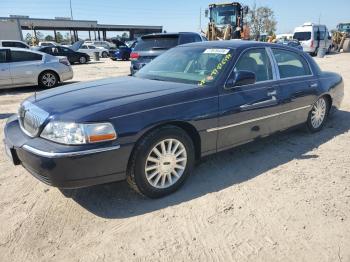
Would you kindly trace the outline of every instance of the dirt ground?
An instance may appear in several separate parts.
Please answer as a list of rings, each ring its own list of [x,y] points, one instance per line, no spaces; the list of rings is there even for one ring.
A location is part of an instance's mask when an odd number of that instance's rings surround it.
[[[0,142],[0,261],[192,261],[350,261],[350,90],[350,54],[336,54],[317,60],[323,69],[341,73],[344,78],[346,94],[342,109],[331,118],[323,131],[312,135],[300,130],[277,135],[245,146],[204,159],[193,174],[179,191],[163,199],[151,200],[138,196],[123,182],[77,190],[72,198],[66,198],[56,189],[39,182],[21,167],[14,167],[6,158],[3,146]],[[108,60],[104,62],[74,67],[75,75],[74,81],[82,81],[114,75],[124,75],[128,73],[129,62],[114,62]],[[15,113],[21,100],[32,94],[35,88],[18,88],[0,93],[0,140],[3,140],[3,129],[8,115]]]

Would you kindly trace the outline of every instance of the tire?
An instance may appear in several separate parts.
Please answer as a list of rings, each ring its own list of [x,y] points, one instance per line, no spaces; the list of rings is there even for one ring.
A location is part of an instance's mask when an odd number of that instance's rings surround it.
[[[102,58],[107,58],[108,57],[108,53],[104,51],[103,53],[102,51]]]
[[[83,56],[82,55],[79,59],[79,63],[81,64],[85,64],[87,62],[87,58]]]
[[[124,61],[128,61],[130,57],[130,55],[126,53],[124,53],[122,57],[123,62]]]
[[[39,76],[38,82],[40,87],[45,88],[52,88],[57,86],[59,81],[58,75],[55,72],[51,71],[43,71]]]
[[[309,114],[307,122],[307,127],[310,132],[313,133],[320,131],[324,126],[328,117],[330,109],[330,104],[329,100],[325,97],[323,96],[318,99],[313,106]]]
[[[143,138],[137,145],[131,157],[127,174],[127,180],[130,186],[139,193],[150,198],[157,198],[165,196],[174,192],[182,185],[193,169],[195,161],[195,151],[193,143],[191,139],[186,132],[179,128],[174,126],[165,126],[153,131]],[[155,147],[158,151],[158,156],[155,152]],[[164,147],[161,145],[164,141]]]

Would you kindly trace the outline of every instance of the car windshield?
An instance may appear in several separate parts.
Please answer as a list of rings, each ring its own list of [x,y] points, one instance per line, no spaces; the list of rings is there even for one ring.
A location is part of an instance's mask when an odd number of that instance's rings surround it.
[[[350,33],[350,23],[346,23],[348,24],[340,24],[339,27],[339,31],[344,32]]]
[[[218,25],[225,25],[229,24],[233,26],[237,25],[236,24],[236,20],[237,12],[236,7],[235,7],[231,5],[227,6],[217,6],[211,9],[211,15],[213,22]]]
[[[294,39],[298,40],[299,41],[306,41],[311,39],[311,32],[295,32],[293,38]]]
[[[156,35],[152,36],[146,36],[142,37],[140,41],[136,44],[135,49],[135,51],[148,51],[160,49],[165,49],[165,50],[169,49],[178,45],[178,41],[179,37],[178,35]]]
[[[229,63],[232,57],[232,50],[224,48],[214,48],[192,47],[179,47],[170,50],[158,57],[139,71],[135,76],[136,77],[155,80],[195,84],[202,86],[212,84],[218,79]]]

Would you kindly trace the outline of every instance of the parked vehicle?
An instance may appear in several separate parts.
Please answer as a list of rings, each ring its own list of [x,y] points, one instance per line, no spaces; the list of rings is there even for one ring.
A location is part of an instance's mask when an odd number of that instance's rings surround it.
[[[98,48],[104,48],[109,50],[109,49],[117,47],[113,43],[106,41],[85,41],[84,44],[89,45],[93,45],[97,47]]]
[[[206,41],[204,37],[197,33],[187,32],[181,32],[179,33],[167,33],[153,34],[147,35],[140,37],[133,51],[130,56],[131,60],[131,65],[130,70],[132,75],[135,73],[145,65],[150,62],[158,56],[163,53],[169,49],[174,47],[178,45],[195,42],[199,42]]]
[[[75,51],[67,47],[60,46],[57,46],[53,47],[43,47],[38,49],[38,51],[42,52],[55,56],[64,56],[68,58],[68,59],[71,64],[77,63],[84,64],[90,61],[90,56],[84,53]]]
[[[332,39],[327,27],[324,25],[319,25],[311,23],[305,23],[302,27],[296,27],[292,38],[298,40],[303,48],[304,52],[310,53],[312,55],[316,55],[320,48],[325,48],[329,52],[331,51],[332,43]]]
[[[284,40],[280,39],[282,40],[277,41],[277,44],[284,45],[296,48],[302,51],[303,51],[303,48],[298,40],[290,40],[282,39]]]
[[[7,48],[5,47],[9,48],[13,47],[14,48],[21,48],[30,49],[30,46],[24,42],[16,40],[0,40],[0,48],[2,47]]]
[[[93,56],[95,52],[98,52],[100,57],[107,58],[109,55],[109,50],[104,48],[98,48],[93,45],[87,45],[83,44],[78,50],[78,52],[86,53],[87,54],[91,57]]]
[[[5,128],[5,147],[14,164],[21,164],[43,182],[61,188],[76,188],[126,179],[137,191],[149,197],[161,197],[177,190],[193,170],[195,162],[204,156],[234,147],[297,125],[306,125],[311,132],[317,132],[323,128],[331,108],[339,108],[344,94],[344,84],[341,76],[335,73],[321,71],[315,61],[308,55],[294,48],[273,44],[244,41],[220,41],[188,44],[174,48],[160,56],[143,68],[133,77],[124,77],[70,85],[54,90],[40,93],[27,99],[20,105],[19,114],[9,118]]]
[[[64,57],[56,57],[43,53],[21,48],[0,48],[0,89],[22,86],[28,86],[39,85],[40,87],[47,88],[55,87],[59,83],[73,78],[73,72],[68,60]]]
[[[109,54],[111,59],[116,61],[117,60],[123,60],[125,61],[130,59],[131,51],[132,53],[132,48],[129,47],[125,44],[119,44],[116,49],[110,49]]]
[[[38,43],[38,46],[42,47],[47,46],[51,47],[58,46],[59,46],[59,44],[53,41],[42,41]]]

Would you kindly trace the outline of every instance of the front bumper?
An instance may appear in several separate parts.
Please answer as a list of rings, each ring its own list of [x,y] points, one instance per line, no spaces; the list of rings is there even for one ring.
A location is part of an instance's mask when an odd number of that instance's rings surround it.
[[[5,146],[10,152],[15,165],[21,164],[26,169],[36,178],[49,185],[61,188],[77,188],[123,180],[126,178],[126,172],[128,160],[132,149],[131,145],[121,146],[117,144],[70,146],[56,144],[41,138],[31,138],[25,135],[20,128],[19,123],[16,116],[9,119],[5,127]]]

